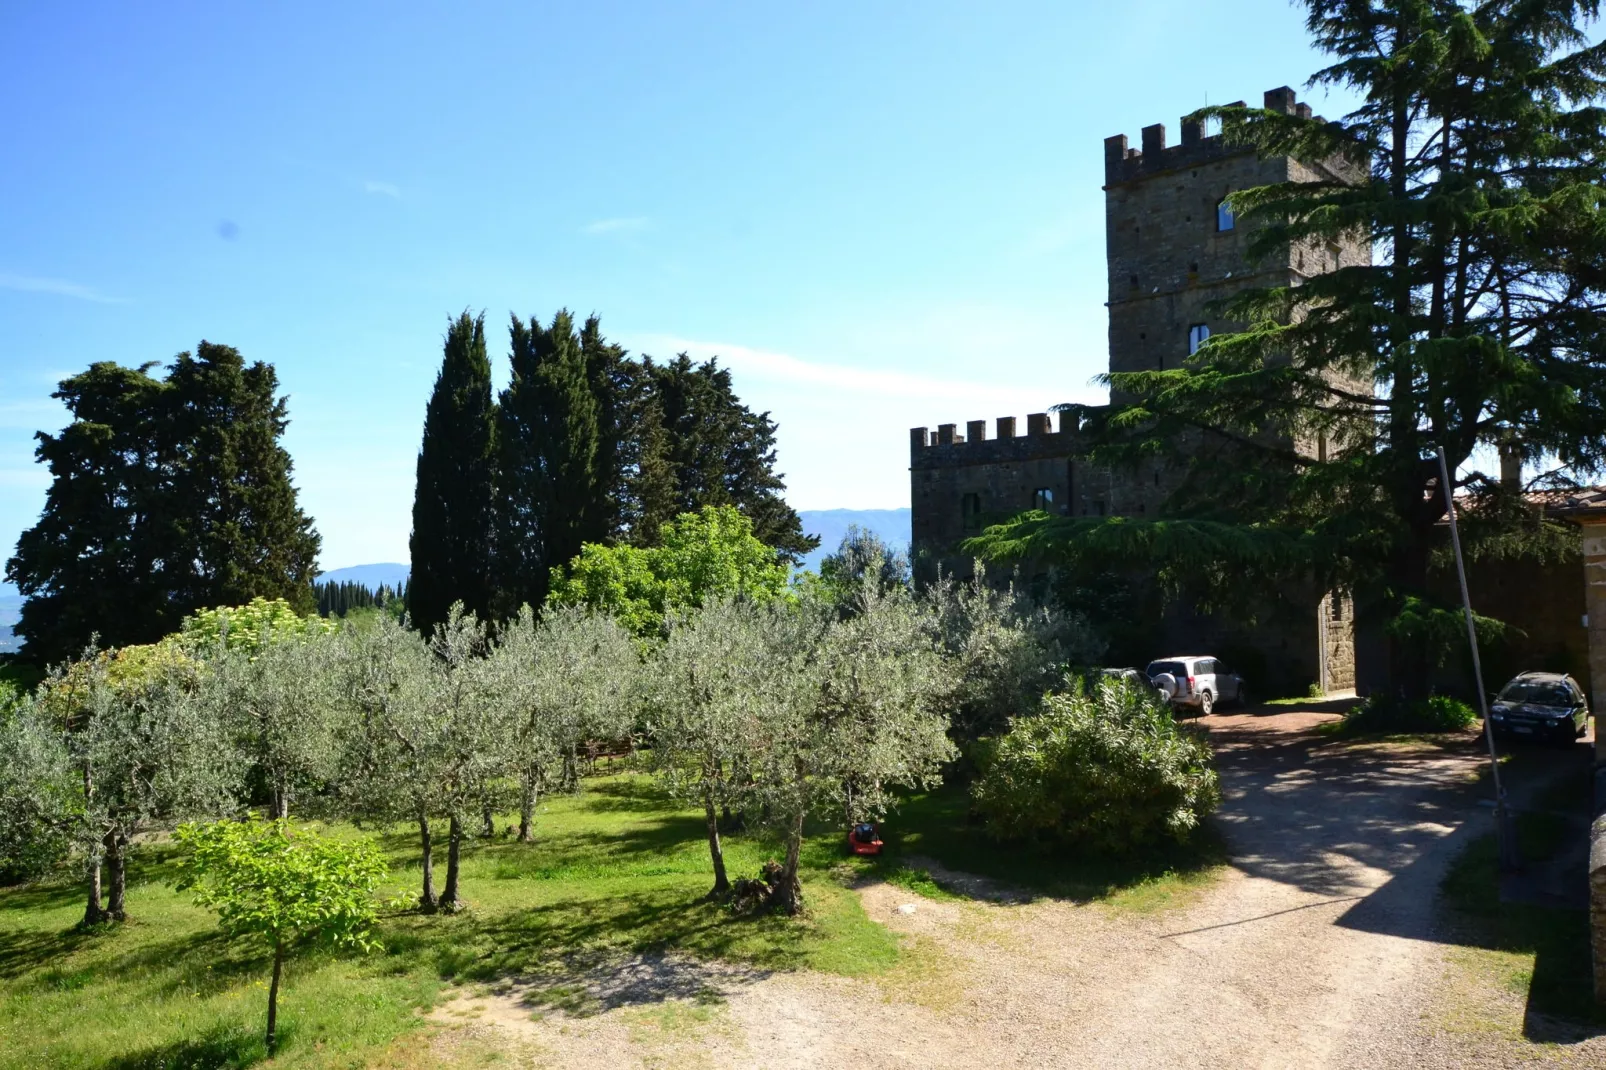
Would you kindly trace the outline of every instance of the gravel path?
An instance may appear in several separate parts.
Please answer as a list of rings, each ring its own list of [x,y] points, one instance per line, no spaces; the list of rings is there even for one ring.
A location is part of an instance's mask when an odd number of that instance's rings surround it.
[[[1220,818],[1231,848],[1232,867],[1187,905],[1147,916],[1050,900],[1021,902],[970,879],[979,900],[930,902],[883,884],[863,889],[868,914],[910,938],[912,963],[872,982],[809,974],[759,975],[681,960],[633,960],[580,980],[608,1010],[585,1018],[533,1020],[516,995],[463,999],[438,1013],[446,1021],[478,1018],[503,1029],[528,1063],[578,1069],[676,1066],[805,1068],[1160,1067],[1412,1067],[1503,1066],[1539,1058],[1580,1066],[1606,1066],[1606,1037],[1558,1047],[1535,1046],[1495,1032],[1447,1031],[1441,1006],[1452,969],[1435,935],[1434,899],[1445,866],[1465,838],[1489,825],[1470,789],[1482,759],[1476,746],[1330,745],[1309,731],[1325,714],[1256,712],[1208,718],[1223,774],[1225,801]],[[625,991],[719,994],[721,1002],[612,998]],[[1488,1013],[1522,1014],[1520,1001]]]

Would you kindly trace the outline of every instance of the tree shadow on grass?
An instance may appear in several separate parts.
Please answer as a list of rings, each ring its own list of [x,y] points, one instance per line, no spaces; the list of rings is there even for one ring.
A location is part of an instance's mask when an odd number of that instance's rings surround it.
[[[237,1070],[256,1064],[268,1058],[263,1034],[236,1026],[218,1026],[199,1037],[154,1046],[113,1058],[100,1064],[101,1070]],[[280,1050],[290,1041],[290,1031],[280,1028]]]
[[[32,930],[0,932],[0,979],[14,979],[68,956],[93,939],[95,934],[74,927],[66,930]]]

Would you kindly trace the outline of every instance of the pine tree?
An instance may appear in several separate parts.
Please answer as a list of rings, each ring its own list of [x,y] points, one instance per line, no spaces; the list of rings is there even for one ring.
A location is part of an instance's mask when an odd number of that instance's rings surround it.
[[[1474,544],[1533,554],[1554,548],[1555,534],[1491,473],[1464,469],[1480,447],[1552,465],[1555,483],[1591,476],[1606,464],[1606,131],[1597,103],[1606,89],[1606,45],[1591,44],[1579,27],[1598,12],[1593,0],[1498,0],[1473,7],[1430,0],[1307,0],[1309,30],[1336,61],[1313,80],[1358,89],[1364,103],[1339,122],[1241,106],[1214,109],[1226,137],[1268,156],[1354,161],[1357,181],[1281,184],[1232,194],[1232,206],[1254,231],[1251,255],[1360,237],[1378,251],[1376,262],[1242,294],[1221,311],[1248,328],[1211,338],[1182,369],[1110,375],[1112,394],[1129,399],[1105,423],[1093,456],[1116,465],[1161,453],[1188,467],[1174,520],[1097,522],[1037,515],[989,533],[976,546],[999,554],[1091,559],[1107,553],[1255,590],[1299,576],[1353,589],[1361,624],[1387,636],[1390,656],[1371,686],[1412,695],[1425,689],[1429,630],[1460,627],[1447,607],[1433,607],[1428,579],[1445,507],[1435,450],[1444,448],[1455,485],[1469,494]],[[1202,440],[1231,444],[1233,464],[1181,448]]]
[[[492,592],[494,443],[496,419],[482,315],[474,318],[466,311],[450,324],[444,342],[443,363],[428,404],[418,461],[412,531],[408,606],[414,625],[428,635],[446,621],[451,604],[461,600],[469,611],[483,617],[489,609]]]
[[[283,598],[304,611],[314,604],[311,584],[320,540],[297,503],[288,453],[278,444],[288,420],[272,366],[246,363],[232,348],[201,342],[194,354],[180,353],[163,380],[149,375],[154,363],[133,370],[105,361],[61,382],[54,396],[65,403],[74,421],[57,435],[39,433],[37,455],[54,477],[40,521],[22,535],[5,572],[27,598],[16,631],[26,639],[26,656],[44,663],[78,655],[96,634],[103,646],[149,643],[176,629],[183,616],[200,609],[249,601],[252,597]]]
[[[649,357],[644,364],[664,429],[664,456],[673,479],[674,506],[671,515],[698,511],[705,506],[734,505],[753,522],[755,534],[765,543],[778,548],[795,562],[818,545],[818,539],[802,534],[800,517],[782,498],[785,486],[782,476],[774,471],[776,426],[767,413],[754,414],[735,396],[729,371],[712,360],[696,365],[684,352],[671,362],[656,365]],[[646,489],[653,500],[661,500],[669,485],[666,481]]]
[[[496,566],[499,612],[510,615],[522,605],[540,606],[545,601],[551,568],[571,560],[590,537],[606,535],[609,481],[598,474],[599,402],[592,372],[606,379],[608,350],[593,321],[586,326],[593,339],[594,370],[569,312],[563,309],[546,329],[533,317],[527,325],[514,315],[510,326],[511,378],[499,407],[497,521],[499,555]]]

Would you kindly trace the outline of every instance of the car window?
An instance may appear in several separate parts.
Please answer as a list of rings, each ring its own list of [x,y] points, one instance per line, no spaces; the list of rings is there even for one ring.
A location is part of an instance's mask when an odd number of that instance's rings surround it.
[[[1199,675],[1213,674],[1217,672],[1216,663],[1213,659],[1199,659],[1195,664],[1195,673]]]
[[[1514,703],[1525,703],[1550,706],[1572,706],[1576,702],[1572,689],[1563,683],[1556,681],[1519,679],[1509,683],[1499,696],[1500,701]]]
[[[1149,664],[1145,673],[1151,678],[1159,675],[1168,673],[1174,676],[1187,676],[1188,672],[1184,663],[1177,661],[1157,661]]]

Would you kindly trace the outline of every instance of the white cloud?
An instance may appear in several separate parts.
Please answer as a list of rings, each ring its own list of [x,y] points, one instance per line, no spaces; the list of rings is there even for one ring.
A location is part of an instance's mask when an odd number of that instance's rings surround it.
[[[7,289],[20,292],[49,294],[105,304],[129,304],[127,299],[104,295],[92,288],[65,280],[0,273],[0,289]]]
[[[391,183],[368,180],[363,183],[363,189],[365,193],[373,195],[380,195],[396,199],[402,199],[402,193],[399,187]]]
[[[909,428],[982,418],[993,435],[995,417],[1041,412],[1063,401],[1103,402],[1103,392],[1093,388],[1067,390],[1062,376],[1042,381],[1011,377],[1007,363],[998,365],[999,379],[985,382],[812,360],[735,344],[704,342],[656,334],[622,339],[634,349],[664,356],[683,351],[699,360],[717,356],[731,370],[737,395],[754,411],[768,411],[777,424],[778,469],[785,474],[788,502],[801,509],[899,507],[909,502]]]
[[[594,221],[585,225],[582,229],[584,233],[594,235],[633,233],[645,230],[649,225],[649,220],[645,217],[621,217]]]
[[[775,382],[812,386],[883,399],[963,402],[968,410],[1020,404],[1034,397],[1055,399],[1036,402],[1041,407],[1071,400],[1095,403],[1104,401],[1102,393],[1092,388],[1067,392],[1061,383],[1014,381],[984,382],[908,374],[904,372],[811,361],[789,355],[732,344],[702,342],[660,335],[643,338],[644,348],[659,353],[677,353],[683,351],[702,360],[717,356],[723,363],[742,374]]]

